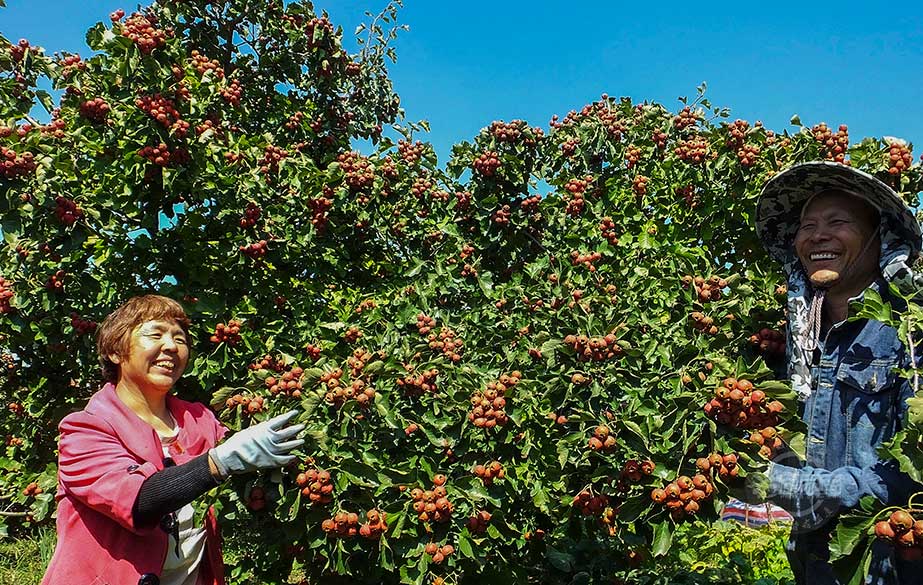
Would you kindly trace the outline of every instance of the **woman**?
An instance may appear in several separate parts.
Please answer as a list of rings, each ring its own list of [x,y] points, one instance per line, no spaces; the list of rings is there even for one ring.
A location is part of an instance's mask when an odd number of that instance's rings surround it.
[[[85,409],[65,417],[60,425],[57,528],[58,544],[41,584],[50,585],[77,583],[92,585],[219,585],[225,583],[215,515],[210,508],[202,526],[196,523],[191,502],[230,475],[286,465],[296,458],[288,453],[304,442],[295,438],[304,425],[284,426],[297,413],[293,411],[234,434],[218,446],[227,431],[204,405],[182,401],[170,393],[189,360],[188,332],[189,320],[179,303],[161,296],[149,295],[131,298],[106,318],[98,331],[97,347],[106,385],[91,398]]]

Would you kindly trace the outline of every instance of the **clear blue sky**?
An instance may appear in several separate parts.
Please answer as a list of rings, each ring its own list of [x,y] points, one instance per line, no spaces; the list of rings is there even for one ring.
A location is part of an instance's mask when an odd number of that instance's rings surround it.
[[[679,95],[694,95],[696,85],[705,80],[712,104],[732,108],[732,118],[761,119],[770,128],[783,131],[794,113],[805,123],[849,124],[851,137],[895,135],[915,143],[915,159],[923,152],[923,12],[918,1],[866,2],[745,2],[727,3],[580,1],[563,2],[506,0],[451,2],[408,0],[400,20],[412,28],[397,40],[398,63],[390,69],[409,119],[428,119],[433,127],[430,137],[444,163],[452,143],[470,138],[493,120],[519,118],[544,127],[553,113],[563,115],[604,94],[658,101],[674,109]],[[7,0],[7,9],[0,9],[0,32],[14,41],[22,36],[50,51],[65,50],[86,53],[84,30],[116,9],[134,6],[117,0]],[[385,1],[316,1],[317,8],[329,10],[332,20],[350,33],[363,18],[363,10],[380,10]]]

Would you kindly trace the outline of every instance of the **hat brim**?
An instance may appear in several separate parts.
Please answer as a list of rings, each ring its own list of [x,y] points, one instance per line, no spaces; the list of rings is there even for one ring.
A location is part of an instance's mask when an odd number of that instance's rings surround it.
[[[766,183],[757,202],[756,227],[758,235],[768,253],[784,265],[791,257],[793,241],[799,225],[802,207],[813,195],[830,190],[842,190],[859,196],[880,211],[882,223],[882,228],[894,233],[909,246],[911,259],[916,258],[920,252],[921,232],[919,223],[908,206],[893,189],[872,175],[845,165],[829,161],[816,161],[792,166],[776,175]]]

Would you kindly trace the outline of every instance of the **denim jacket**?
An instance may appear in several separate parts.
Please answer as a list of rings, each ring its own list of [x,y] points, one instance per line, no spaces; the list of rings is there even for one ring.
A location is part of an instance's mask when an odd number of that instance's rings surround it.
[[[862,497],[872,495],[887,505],[904,505],[911,494],[923,489],[900,471],[895,461],[880,461],[876,449],[900,428],[906,416],[906,399],[913,395],[912,385],[896,373],[895,368],[909,366],[909,359],[895,329],[876,321],[861,320],[837,323],[821,338],[811,370],[813,389],[803,406],[808,430],[806,438],[806,461],[793,463],[785,460],[770,465],[768,498],[791,513],[795,520],[787,551],[797,582],[824,585],[839,583],[830,568],[828,545],[839,512],[856,506]],[[867,585],[923,584],[923,563],[909,563],[898,559],[891,545],[875,541]]]

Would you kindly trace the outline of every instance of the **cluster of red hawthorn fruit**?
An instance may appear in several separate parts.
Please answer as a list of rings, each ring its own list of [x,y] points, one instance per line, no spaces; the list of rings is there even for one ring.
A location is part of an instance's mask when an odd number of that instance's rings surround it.
[[[569,195],[565,211],[570,216],[575,217],[581,214],[585,206],[585,195],[593,180],[589,175],[582,179],[576,178],[570,179],[565,185],[565,190]]]
[[[180,166],[188,163],[191,159],[188,150],[184,148],[178,148],[171,152],[166,143],[161,143],[156,146],[145,146],[138,151],[139,156],[143,157],[152,163],[161,167],[165,167],[171,165],[176,165]]]
[[[615,223],[611,217],[606,216],[600,221],[599,228],[602,235],[610,245],[614,246],[618,244],[618,235]]]
[[[825,158],[841,163],[845,163],[846,150],[848,149],[849,143],[848,129],[847,125],[840,125],[836,134],[828,127],[826,123],[821,123],[812,127],[811,133],[815,140],[821,145]]]
[[[200,76],[210,72],[218,79],[222,79],[225,73],[218,60],[213,60],[202,54],[197,50],[192,50],[191,53],[192,65]]]
[[[580,143],[579,139],[575,138],[569,138],[561,144],[561,148],[562,154],[566,159],[574,155]]]
[[[377,510],[369,510],[366,514],[367,523],[360,525],[358,513],[350,512],[338,512],[331,518],[325,519],[321,524],[322,529],[330,538],[350,538],[358,535],[369,540],[374,540],[379,538],[381,534],[387,530],[386,517],[385,513]]]
[[[536,139],[528,134],[529,129],[528,125],[525,121],[516,119],[507,123],[500,121],[495,121],[490,124],[488,131],[498,142],[502,142],[511,143],[516,142],[525,136],[524,144],[529,145],[534,145]],[[541,128],[533,128],[532,131],[539,139],[543,134]]]
[[[150,96],[141,96],[135,99],[135,105],[144,112],[153,118],[164,127],[169,128],[181,118],[180,114],[176,108],[175,103],[171,100],[158,93]]]
[[[20,39],[16,45],[10,45],[10,51],[11,57],[14,63],[18,63],[22,61],[25,55],[25,52],[31,48],[28,40],[24,39]]]
[[[361,191],[366,191],[372,186],[375,176],[375,170],[370,160],[356,152],[345,152],[338,155],[337,160],[341,169],[345,175],[345,181],[350,190],[354,192]]]
[[[749,337],[749,341],[759,353],[768,359],[775,359],[785,355],[786,347],[785,335],[781,332],[773,329],[764,328]]]
[[[593,451],[608,453],[614,451],[617,444],[615,436],[607,425],[601,424],[594,428],[593,435],[588,442],[588,448]]]
[[[534,195],[523,199],[520,203],[520,207],[524,212],[528,213],[532,213],[538,210],[538,207],[542,199],[541,195]]]
[[[688,289],[691,285],[695,292],[699,301],[703,303],[710,301],[716,301],[722,298],[722,290],[728,286],[727,280],[716,276],[712,276],[706,280],[706,279],[700,276],[694,276],[687,275],[682,277],[681,281],[683,289]]]
[[[633,178],[632,185],[632,189],[635,194],[639,196],[644,196],[647,192],[647,185],[650,179],[647,176],[639,175]]]
[[[729,149],[733,150],[737,150],[743,147],[745,144],[750,125],[747,121],[738,119],[731,123],[725,125],[729,135],[726,143]]]
[[[300,398],[303,385],[302,378],[304,371],[302,367],[296,366],[289,370],[282,372],[279,380],[273,376],[269,376],[264,380],[264,384],[270,393],[274,395],[281,393],[296,398]]]
[[[240,245],[238,248],[241,253],[250,258],[256,260],[261,258],[266,255],[268,243],[265,239],[255,242],[244,245]]]
[[[508,204],[504,204],[503,206],[494,211],[491,218],[494,223],[501,226],[504,226],[509,224],[512,213],[511,208]]]
[[[874,527],[875,536],[880,540],[896,545],[896,551],[902,560],[911,561],[923,560],[923,520],[915,519],[911,510],[899,509],[891,513],[888,519],[877,522]]]
[[[34,155],[30,152],[25,152],[21,156],[13,150],[4,147],[0,147],[0,178],[11,179],[16,179],[22,176],[27,175],[35,171],[37,166],[34,160]]]
[[[710,473],[713,477],[716,475],[723,480],[737,477],[739,473],[738,460],[737,454],[733,453],[724,454],[718,453],[712,453],[707,456],[698,458],[695,463],[697,468],[704,473]]]
[[[446,327],[441,327],[438,335],[435,333],[430,333],[427,337],[429,348],[435,351],[439,351],[454,363],[458,363],[461,359],[461,352],[464,345],[464,340],[458,336],[456,332],[450,328]]]
[[[438,523],[447,522],[451,517],[454,507],[453,503],[448,499],[445,487],[447,480],[446,476],[442,474],[436,474],[433,478],[433,488],[425,491],[419,488],[414,488],[410,493],[413,503],[413,509],[418,515],[418,519],[425,524],[433,521]]]
[[[82,71],[86,69],[86,64],[81,58],[79,54],[65,54],[60,59],[59,64],[62,69],[62,75],[66,78],[70,78],[76,71]]]
[[[756,164],[761,151],[759,147],[751,144],[752,145],[746,145],[737,150],[737,156],[742,167],[748,168]]]
[[[409,374],[396,380],[397,386],[403,389],[408,396],[419,396],[425,393],[434,394],[437,392],[437,379],[439,372],[434,368],[417,374]]]
[[[412,165],[420,161],[425,151],[425,146],[420,140],[413,143],[406,140],[400,139],[397,146],[399,157],[407,164]]]
[[[283,373],[286,369],[285,361],[280,358],[273,358],[271,355],[267,354],[258,361],[253,363],[248,366],[249,369],[255,371],[269,370],[278,373]]]
[[[570,253],[570,258],[572,266],[584,265],[590,272],[594,272],[597,270],[594,264],[596,262],[602,258],[602,254],[598,251],[594,251],[587,254],[583,254],[573,249]]]
[[[357,326],[350,326],[343,335],[343,339],[348,343],[354,343],[361,339],[364,335],[360,328]]]
[[[15,294],[12,286],[12,282],[0,276],[0,314],[8,314],[14,311],[14,307],[12,305],[12,300]]]
[[[578,509],[582,515],[587,516],[600,514],[609,504],[609,499],[606,495],[593,493],[592,488],[587,488],[580,491],[572,500],[572,507]]]
[[[23,489],[22,494],[27,497],[38,495],[43,493],[43,489],[35,482],[31,482]]]
[[[305,345],[304,350],[308,358],[312,361],[316,361],[320,356],[322,352],[321,348],[315,344],[310,343]]]
[[[65,271],[59,269],[46,280],[45,287],[48,290],[53,293],[63,293],[64,283],[67,275]]]
[[[758,430],[754,430],[749,437],[750,441],[760,446],[759,454],[768,459],[774,458],[784,444],[775,427],[769,426]]]
[[[488,486],[493,484],[494,479],[503,479],[505,476],[505,470],[502,464],[499,461],[495,460],[485,465],[477,464],[472,468],[472,472],[476,477],[480,478],[485,486]]]
[[[218,323],[213,334],[209,340],[214,343],[226,343],[230,346],[234,346],[241,341],[240,331],[241,327],[241,323],[236,320],[231,320],[226,324],[222,323]]]
[[[708,316],[701,312],[696,311],[691,313],[689,316],[690,321],[695,329],[711,335],[716,335],[719,330],[712,317]]]
[[[414,178],[410,191],[413,196],[418,199],[422,199],[432,190],[435,185],[434,181],[425,173]]]
[[[170,36],[167,31],[156,28],[156,21],[152,17],[143,15],[139,13],[134,13],[126,19],[121,31],[121,35],[129,39],[135,43],[143,54],[150,54],[152,51],[165,45],[166,39]]]
[[[673,119],[673,126],[677,129],[682,130],[696,125],[701,116],[698,112],[692,110],[691,106],[685,106]]]
[[[102,98],[95,98],[82,102],[79,107],[79,114],[92,123],[103,123],[111,110],[111,106]]]
[[[630,169],[634,167],[641,159],[642,151],[640,147],[635,146],[631,146],[626,149],[625,158],[626,164],[626,168]]]
[[[912,156],[911,149],[904,144],[898,143],[892,143],[889,147],[888,157],[890,166],[888,172],[892,175],[898,175],[911,167],[912,163]]]
[[[252,202],[249,201],[244,211],[244,215],[240,218],[239,224],[241,228],[246,228],[253,227],[261,217],[261,208]]]
[[[635,484],[640,482],[646,476],[652,475],[656,467],[653,461],[648,459],[641,461],[634,459],[630,459],[624,463],[619,475],[618,485],[620,490],[624,491],[628,486],[628,484]]]
[[[779,424],[779,414],[784,408],[781,402],[774,400],[769,402],[764,392],[755,387],[750,380],[728,377],[715,389],[714,396],[703,408],[706,414],[720,424],[742,429],[761,429],[767,427],[773,427]]]
[[[311,467],[304,472],[298,474],[295,481],[297,486],[301,489],[302,496],[308,498],[310,502],[322,505],[329,504],[332,500],[332,493],[334,488],[330,472],[325,470]]]
[[[324,195],[317,198],[309,199],[308,203],[311,209],[312,215],[311,222],[319,233],[323,233],[329,220],[328,211],[333,205],[333,201],[328,195],[325,189]]]
[[[264,149],[264,154],[258,163],[260,166],[260,172],[267,174],[274,174],[278,172],[280,162],[288,156],[288,152],[280,147],[272,145],[267,145]]]
[[[354,399],[360,407],[366,408],[374,401],[376,394],[374,389],[366,385],[365,381],[358,379],[351,381],[348,386],[342,381],[343,371],[340,367],[330,371],[324,372],[319,379],[319,383],[325,386],[325,401],[337,408],[341,407],[350,399]]]
[[[425,544],[424,552],[431,557],[430,562],[437,565],[441,564],[450,556],[454,554],[455,550],[451,544],[447,544],[440,546],[433,542]]]
[[[70,314],[70,321],[71,325],[78,336],[82,336],[94,332],[98,325],[95,321],[84,319],[80,317],[80,315],[75,312]]]
[[[618,345],[617,338],[614,333],[610,333],[603,336],[589,336],[581,334],[576,335],[574,334],[567,335],[564,339],[564,344],[570,346],[575,352],[579,361],[603,361],[614,358],[622,353],[622,347]]]
[[[505,410],[506,402],[505,394],[507,390],[516,386],[521,378],[521,372],[513,371],[509,376],[505,374],[501,375],[499,380],[488,382],[483,390],[475,391],[470,397],[471,410],[468,414],[468,419],[475,427],[488,429],[504,425],[508,422],[509,418]]]
[[[58,109],[53,112],[54,119],[48,124],[41,126],[40,130],[43,135],[46,136],[58,139],[64,138],[66,135],[67,122],[62,118],[56,116],[60,116],[60,110]]]
[[[562,121],[558,122],[558,116],[554,115],[550,123],[551,128],[558,128],[577,125],[585,120],[594,120],[604,127],[610,138],[614,141],[619,141],[626,129],[624,122],[620,119],[617,109],[613,107],[608,95],[604,93],[598,101],[586,105],[578,112],[573,110],[569,112]]]
[[[493,177],[497,170],[500,168],[501,164],[498,153],[489,150],[482,153],[475,158],[472,165],[475,172],[485,177]]]
[[[232,410],[241,405],[241,413],[250,414],[258,413],[264,411],[266,407],[264,403],[265,401],[264,397],[258,395],[249,397],[240,394],[236,394],[226,400],[226,409]]]
[[[693,516],[700,510],[700,503],[710,498],[714,491],[714,487],[706,475],[700,473],[691,478],[684,475],[679,476],[675,481],[669,483],[663,488],[655,488],[651,493],[651,498],[655,503],[663,505],[669,512],[674,521],[679,521],[689,516]]]
[[[695,188],[693,185],[687,185],[685,186],[679,186],[674,189],[675,194],[679,197],[682,197],[686,204],[691,210],[698,206],[698,198],[696,197]]]
[[[222,99],[232,107],[236,107],[240,105],[243,91],[240,81],[237,79],[231,79],[227,86],[219,91]]]
[[[704,163],[708,155],[708,146],[706,140],[701,137],[696,136],[686,140],[681,140],[678,145],[674,150],[674,152],[680,160],[693,164],[699,164]]]
[[[351,374],[354,378],[360,376],[367,363],[373,359],[373,354],[367,350],[362,348],[357,348],[349,358],[348,357],[347,363],[351,370]]]
[[[478,511],[468,518],[466,526],[471,534],[481,534],[486,531],[492,516],[487,510],[482,510]]]

